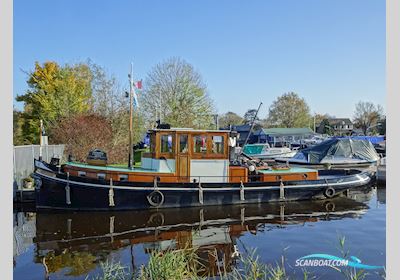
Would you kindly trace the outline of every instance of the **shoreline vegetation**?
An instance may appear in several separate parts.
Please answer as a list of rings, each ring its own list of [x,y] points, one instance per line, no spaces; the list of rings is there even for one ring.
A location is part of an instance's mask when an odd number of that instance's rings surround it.
[[[237,255],[235,263],[231,268],[225,266],[224,259],[219,259],[215,250],[214,256],[219,264],[217,271],[207,271],[207,267],[202,260],[196,253],[196,248],[185,248],[183,249],[162,251],[155,251],[151,253],[148,263],[144,265],[132,272],[128,267],[124,266],[119,262],[109,261],[100,263],[101,273],[92,277],[87,276],[85,280],[123,280],[130,279],[145,280],[194,279],[198,280],[209,279],[234,280],[254,279],[277,280],[304,279],[302,280],[321,279],[323,278],[304,268],[298,273],[293,270],[289,272],[292,267],[288,264],[284,255],[278,260],[273,263],[266,264],[262,263],[255,250],[244,250],[249,253]],[[344,268],[332,267],[326,269],[332,269],[337,271],[337,279],[357,280],[366,279],[371,279],[367,276],[374,276],[374,279],[386,279],[386,270],[380,271],[369,271],[348,267]],[[339,243],[338,249],[343,258],[349,258],[350,252],[345,243],[345,237],[339,237],[338,243]]]

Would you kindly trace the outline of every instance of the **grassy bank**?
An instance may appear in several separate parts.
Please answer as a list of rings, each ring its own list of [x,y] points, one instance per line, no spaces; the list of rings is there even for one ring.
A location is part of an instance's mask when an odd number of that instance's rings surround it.
[[[149,261],[146,265],[142,265],[138,270],[132,271],[118,263],[113,263],[107,262],[101,264],[101,274],[91,279],[100,280],[115,280],[136,279],[140,280],[193,279],[211,279],[234,280],[255,279],[276,280],[299,279],[320,279],[322,278],[304,269],[296,274],[287,272],[292,268],[286,263],[284,255],[274,263],[266,264],[262,263],[254,250],[249,254],[240,255],[233,266],[228,269],[225,265],[219,266],[217,271],[210,272],[207,265],[199,257],[195,249],[191,248],[186,249],[172,250],[163,252],[159,251],[155,251],[150,256]],[[365,279],[369,276],[374,276],[374,279],[386,279],[385,271],[367,271],[350,267],[342,268],[330,267],[337,271],[337,279],[341,279],[356,280]],[[346,245],[345,237],[339,237],[338,244],[338,249],[342,258],[348,258],[350,255],[350,251]],[[218,259],[218,255],[215,250],[213,258],[219,263],[225,264],[224,259]]]

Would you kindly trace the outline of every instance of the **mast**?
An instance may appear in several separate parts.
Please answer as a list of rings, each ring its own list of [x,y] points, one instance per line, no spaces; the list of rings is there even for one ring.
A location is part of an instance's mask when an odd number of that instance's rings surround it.
[[[129,151],[128,164],[128,168],[130,168],[131,169],[134,163],[133,162],[133,148],[132,143],[133,123],[133,106],[132,102],[133,96],[133,63],[131,63],[131,72],[132,73],[128,74],[130,88],[129,95],[130,99],[129,103],[130,101],[129,107],[130,105],[130,112],[129,131]]]
[[[261,106],[264,103],[260,102],[259,106],[253,119],[252,122],[249,132],[243,145],[243,149],[244,148],[248,141],[251,133],[253,129],[255,122],[256,119]]]

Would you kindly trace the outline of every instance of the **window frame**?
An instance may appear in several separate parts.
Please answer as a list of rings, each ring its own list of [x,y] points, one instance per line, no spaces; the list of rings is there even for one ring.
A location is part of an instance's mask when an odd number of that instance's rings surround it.
[[[176,132],[172,131],[165,131],[167,132],[162,132],[157,134],[156,145],[156,150],[157,148],[156,154],[159,157],[157,158],[162,157],[166,158],[171,159],[175,158],[176,144]],[[162,136],[166,136],[164,135],[171,135],[172,137],[172,151],[170,152],[161,152],[162,146],[162,141],[161,143]]]
[[[192,137],[192,144],[193,142],[192,149],[192,154],[195,155],[201,155],[202,157],[206,156],[209,152],[209,138],[207,134],[201,133],[203,134],[193,134]],[[195,151],[196,147],[196,143],[195,141],[196,137],[205,137],[206,141],[205,142],[206,151],[204,152],[197,152]]]
[[[211,145],[211,154],[216,155],[224,155],[225,153],[225,140],[223,135],[218,135],[212,134],[214,135],[210,135]],[[220,143],[222,143],[222,147],[221,152],[214,152],[214,143],[218,143],[216,142],[214,142],[214,137],[221,137],[221,141],[222,140]]]

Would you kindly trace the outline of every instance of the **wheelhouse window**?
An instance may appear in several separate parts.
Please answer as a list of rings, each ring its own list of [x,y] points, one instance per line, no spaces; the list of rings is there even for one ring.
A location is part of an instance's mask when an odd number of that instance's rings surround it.
[[[212,137],[212,153],[217,154],[224,154],[224,137],[220,135],[215,135],[213,136]]]
[[[82,171],[78,171],[78,176],[81,177],[86,177],[86,172]]]
[[[172,153],[173,151],[173,139],[172,135],[168,134],[169,135],[161,135],[161,153]]]
[[[193,147],[194,149],[194,153],[207,153],[207,136],[205,135],[197,135],[193,137],[193,141],[194,145]]]
[[[105,180],[106,178],[106,174],[104,173],[97,173],[97,178],[100,180]]]
[[[179,152],[182,153],[187,153],[188,151],[188,135],[180,135],[179,138]]]

